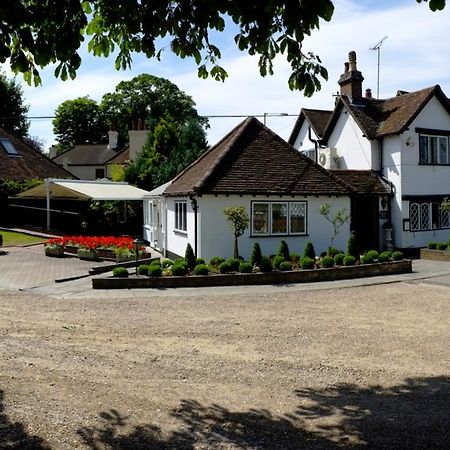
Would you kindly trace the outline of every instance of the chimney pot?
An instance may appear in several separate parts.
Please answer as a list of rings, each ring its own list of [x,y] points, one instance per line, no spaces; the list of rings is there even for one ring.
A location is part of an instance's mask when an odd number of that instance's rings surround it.
[[[344,73],[347,73],[349,70],[349,62],[345,62],[344,65]]]
[[[367,88],[365,91],[365,97],[368,98],[372,98],[372,92],[370,88]]]
[[[357,70],[356,59],[356,53],[355,51],[351,51],[348,56],[349,60],[349,69],[352,71]]]

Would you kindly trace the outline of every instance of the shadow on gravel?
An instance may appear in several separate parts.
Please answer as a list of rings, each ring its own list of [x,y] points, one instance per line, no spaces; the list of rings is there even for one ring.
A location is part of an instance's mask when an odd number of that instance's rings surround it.
[[[167,434],[155,425],[134,426],[129,432],[127,420],[117,410],[101,413],[102,424],[98,427],[83,427],[77,431],[87,446],[93,449],[103,448],[116,449],[178,449],[209,448],[304,449],[368,448],[448,449],[450,440],[450,378],[446,377],[408,379],[400,385],[389,388],[375,386],[364,388],[348,384],[337,385],[323,390],[306,389],[295,391],[301,404],[293,414],[277,415],[265,410],[231,411],[218,405],[206,406],[191,400],[183,400],[178,408],[172,412],[172,416],[180,420],[180,429]]]
[[[4,394],[2,390],[0,390],[0,449],[23,450],[50,450],[50,449],[41,438],[27,434],[22,424],[18,422],[11,422],[4,410]]]

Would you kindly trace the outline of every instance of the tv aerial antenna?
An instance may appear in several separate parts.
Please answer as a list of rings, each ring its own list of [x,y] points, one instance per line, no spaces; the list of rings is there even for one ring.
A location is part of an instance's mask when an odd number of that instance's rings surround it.
[[[373,46],[370,50],[377,51],[377,99],[379,98],[379,94],[380,74],[380,50],[383,43],[388,37],[389,36],[384,36],[378,43]]]

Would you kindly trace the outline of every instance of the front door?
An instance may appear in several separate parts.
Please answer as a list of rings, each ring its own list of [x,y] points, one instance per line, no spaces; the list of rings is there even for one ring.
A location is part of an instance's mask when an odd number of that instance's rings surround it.
[[[361,253],[371,249],[379,250],[379,197],[371,196],[369,197],[360,197],[352,198],[351,203],[351,228],[354,232],[359,250]]]

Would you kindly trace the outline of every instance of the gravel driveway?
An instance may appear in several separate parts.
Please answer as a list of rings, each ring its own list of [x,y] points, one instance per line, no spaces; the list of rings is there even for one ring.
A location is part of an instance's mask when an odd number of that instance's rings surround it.
[[[0,448],[67,449],[79,448],[96,449],[220,449],[413,448],[448,449],[450,440],[450,288],[403,281],[388,285],[310,292],[280,291],[265,293],[228,294],[225,289],[216,295],[183,297],[167,295],[142,298],[95,298],[61,299],[28,293],[0,291]]]

